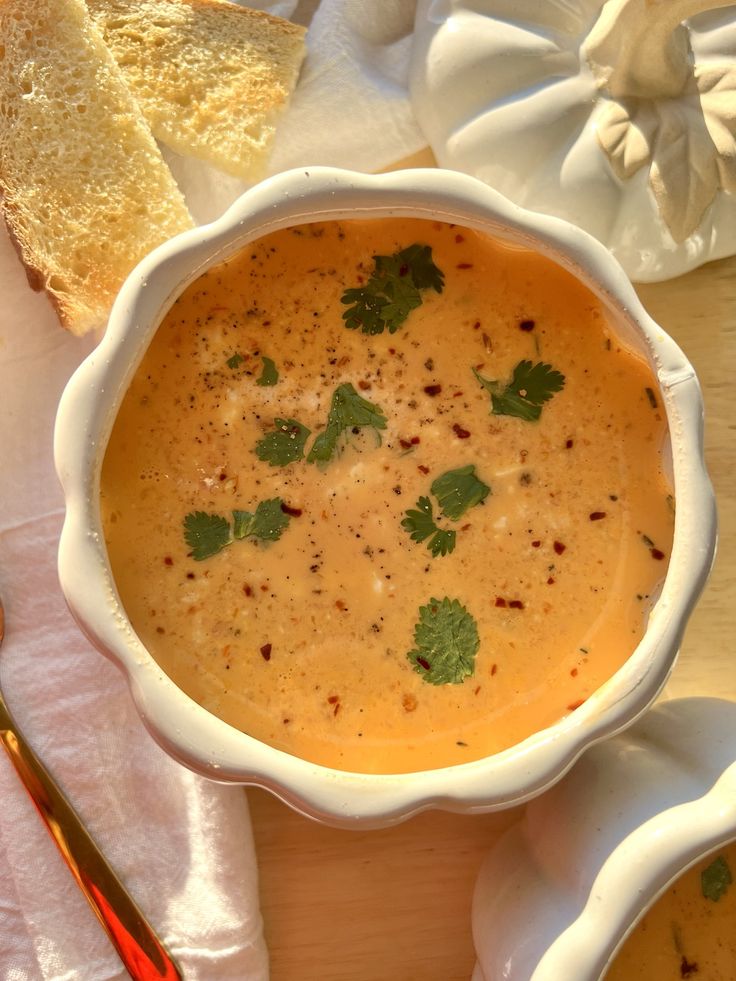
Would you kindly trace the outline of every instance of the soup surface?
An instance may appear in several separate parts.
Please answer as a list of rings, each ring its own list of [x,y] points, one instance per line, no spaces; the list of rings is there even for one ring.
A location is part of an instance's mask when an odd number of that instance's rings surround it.
[[[403,772],[468,762],[505,748],[573,711],[625,661],[641,638],[653,595],[665,572],[673,533],[673,501],[660,465],[667,424],[651,370],[642,358],[621,346],[593,294],[549,260],[458,226],[416,219],[391,218],[306,225],[273,233],[202,275],[172,305],[133,379],[113,428],[102,469],[102,512],[108,551],[121,600],[143,643],[177,685],[214,714],[273,746],[324,765],[365,772]]]
[[[605,981],[679,981],[683,978],[690,978],[694,981],[733,981],[736,976],[736,885],[733,880],[736,863],[736,842],[695,865],[663,894],[630,934],[605,976]]]

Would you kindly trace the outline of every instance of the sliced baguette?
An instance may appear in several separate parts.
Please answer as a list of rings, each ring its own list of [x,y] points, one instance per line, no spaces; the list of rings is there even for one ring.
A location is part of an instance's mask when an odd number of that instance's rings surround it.
[[[222,0],[86,0],[91,13],[157,139],[180,154],[204,160],[234,176],[253,183],[263,176],[279,116],[285,109],[296,82],[305,51],[303,28],[276,17]]]
[[[114,297],[127,274],[145,254],[168,237],[193,225],[187,207],[138,107],[82,0],[1,0],[0,7],[0,181],[4,217],[29,274],[32,287],[46,289],[65,327],[79,335],[104,324]]]

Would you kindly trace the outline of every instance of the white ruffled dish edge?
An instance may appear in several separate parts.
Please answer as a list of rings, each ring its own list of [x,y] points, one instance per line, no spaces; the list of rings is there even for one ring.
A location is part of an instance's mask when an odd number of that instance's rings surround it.
[[[654,700],[672,668],[689,614],[704,584],[714,554],[716,521],[712,489],[703,462],[702,397],[693,369],[678,347],[646,314],[624,272],[596,240],[564,221],[524,211],[476,179],[445,170],[409,170],[374,176],[328,168],[309,168],[280,174],[249,190],[215,223],[186,232],[155,250],[133,272],[118,295],[104,339],[71,379],[60,402],[55,433],[55,461],[67,504],[59,554],[59,576],[69,607],[92,642],[125,672],[141,717],[158,742],[180,762],[215,780],[263,786],[306,815],[337,826],[380,827],[433,807],[467,813],[510,807],[539,794],[563,775],[586,747],[632,723]],[[643,353],[655,370],[668,419],[677,510],[672,555],[662,592],[652,611],[645,637],[623,667],[573,713],[514,747],[484,760],[444,769],[394,775],[349,773],[318,766],[265,745],[214,717],[177,688],[155,663],[130,626],[117,595],[104,544],[99,507],[99,477],[104,451],[120,400],[161,319],[177,295],[205,269],[255,239],[278,228],[311,221],[408,215],[463,224],[546,254],[580,279],[607,305],[621,339]]]
[[[736,703],[712,698],[686,698],[661,703],[628,731],[589,750],[568,776],[544,796],[528,804],[522,819],[495,844],[480,872],[473,901],[473,932],[478,961],[472,981],[561,981],[597,981],[640,916],[688,868],[713,851],[736,839]]]

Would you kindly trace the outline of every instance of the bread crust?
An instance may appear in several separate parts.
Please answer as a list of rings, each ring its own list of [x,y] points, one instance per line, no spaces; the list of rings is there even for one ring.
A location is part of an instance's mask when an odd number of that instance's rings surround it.
[[[242,180],[253,183],[264,176],[277,124],[294,91],[305,52],[305,29],[286,20],[223,0],[87,0],[90,12],[123,73],[157,139],[181,155],[197,157]]]
[[[134,265],[158,243],[193,224],[181,194],[117,66],[80,0],[5,0],[0,5],[0,183],[3,216],[15,246],[25,266],[32,288],[45,288],[65,328],[79,335],[104,324],[116,292]]]

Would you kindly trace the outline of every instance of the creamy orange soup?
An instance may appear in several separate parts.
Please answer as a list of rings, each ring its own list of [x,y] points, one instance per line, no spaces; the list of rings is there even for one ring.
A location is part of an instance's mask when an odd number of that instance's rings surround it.
[[[666,436],[665,415],[649,365],[618,342],[597,299],[571,276],[543,257],[453,225],[411,218],[311,224],[270,234],[204,274],[173,304],[136,373],[113,428],[102,471],[102,512],[109,555],[122,602],[143,643],[177,685],[217,716],[275,747],[325,765],[364,772],[403,772],[473,761],[510,746],[573,711],[626,661],[641,637],[652,600],[665,572],[673,535],[673,502],[659,459]]]
[[[679,981],[684,977],[694,981],[733,981],[736,977],[736,885],[733,880],[736,863],[736,842],[707,858],[685,873],[655,904],[630,934],[605,976],[606,981]]]

